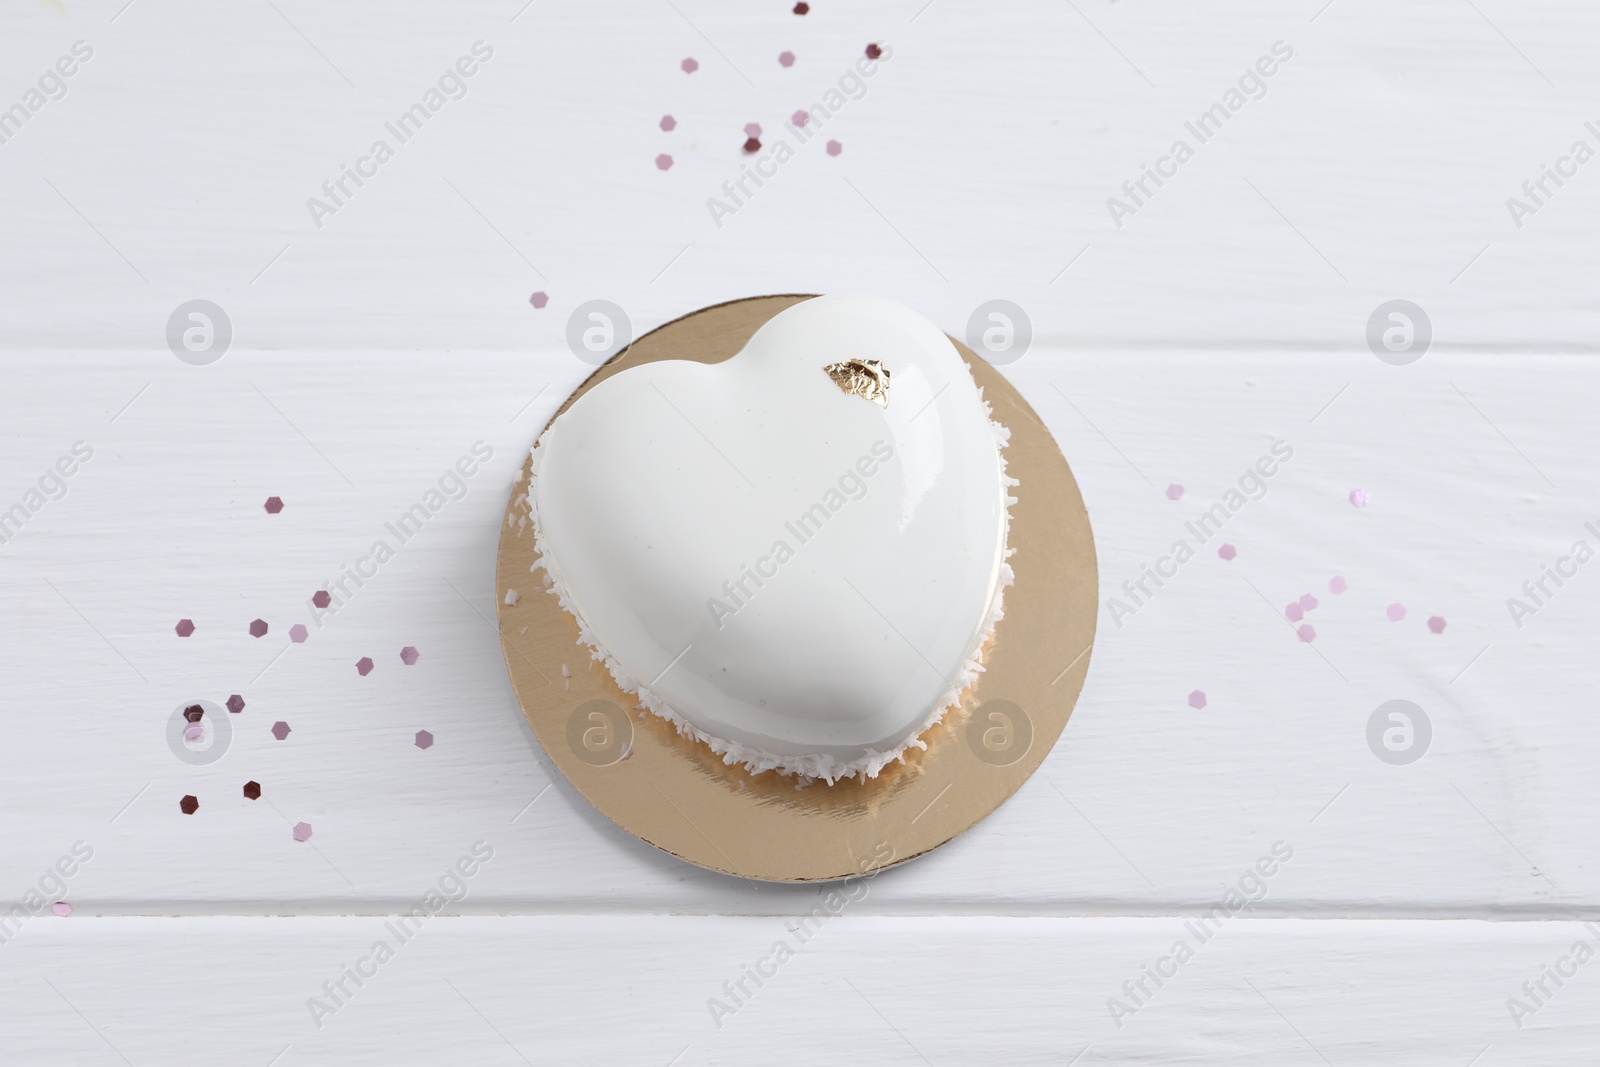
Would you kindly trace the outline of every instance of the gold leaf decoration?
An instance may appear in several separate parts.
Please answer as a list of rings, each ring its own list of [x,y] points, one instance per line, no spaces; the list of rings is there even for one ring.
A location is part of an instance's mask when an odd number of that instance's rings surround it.
[[[879,360],[850,359],[830,364],[824,368],[831,380],[845,393],[862,397],[887,409],[889,396],[890,372]]]

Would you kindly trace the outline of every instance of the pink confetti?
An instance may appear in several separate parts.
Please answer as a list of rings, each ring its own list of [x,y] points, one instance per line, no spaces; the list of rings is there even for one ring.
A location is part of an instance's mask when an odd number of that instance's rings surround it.
[[[1316,631],[1310,624],[1299,626],[1297,633],[1302,642],[1310,643],[1316,639]]]
[[[416,732],[414,744],[420,749],[427,750],[434,742],[434,737],[428,730],[420,730]]]
[[[263,619],[255,619],[249,625],[249,632],[253,638],[259,638],[266,635],[268,631],[268,625]]]
[[[1237,550],[1235,546],[1231,544],[1223,544],[1218,551],[1218,556],[1226,561],[1231,561],[1237,557]]]
[[[535,309],[542,309],[547,306],[549,298],[547,293],[543,291],[537,291],[531,294],[529,302]]]
[[[779,54],[778,60],[781,66],[786,68],[794,66],[795,61],[795,56],[793,52],[789,51],[785,51]]]
[[[662,117],[659,122],[659,127],[662,131],[669,132],[675,129],[677,123],[675,119],[672,115],[668,114]]]
[[[1397,603],[1391,603],[1387,609],[1387,617],[1392,621],[1402,621],[1406,616],[1406,609],[1403,604]]]
[[[1191,707],[1198,710],[1207,707],[1207,698],[1205,692],[1198,690],[1194,690],[1188,696],[1188,702]]]
[[[264,507],[268,514],[279,514],[283,509],[283,501],[278,497],[274,496],[266,499]]]
[[[1171,483],[1165,491],[1165,494],[1170,500],[1177,501],[1183,496],[1185,490],[1181,484],[1175,483]]]
[[[363,677],[367,676],[374,668],[373,660],[369,657],[363,657],[356,662],[356,668],[359,674]]]
[[[308,629],[302,624],[297,623],[291,626],[289,633],[292,643],[304,643],[308,637]]]
[[[791,123],[796,127],[803,127],[807,125],[810,117],[808,112],[803,109],[797,109],[791,116]]]
[[[417,661],[419,657],[418,650],[412,646],[404,646],[400,652],[400,657],[405,665],[414,665]]]
[[[176,624],[175,631],[180,638],[186,638],[192,634],[195,630],[195,625],[190,619],[182,619]]]
[[[281,741],[287,738],[291,731],[290,725],[283,721],[278,721],[272,725],[271,732],[276,739]]]
[[[694,73],[699,67],[698,62],[693,57],[688,57],[683,60],[680,65],[682,70],[688,74]]]
[[[1447,623],[1445,619],[1441,616],[1434,616],[1429,618],[1427,625],[1432,632],[1436,634],[1440,634],[1445,630]]]
[[[842,150],[842,146],[840,142],[836,140],[829,140],[826,146],[826,150],[829,155],[835,157],[841,154]]]
[[[1286,618],[1293,622],[1297,622],[1303,619],[1304,615],[1304,610],[1298,602],[1291,602],[1285,609],[1285,614]]]
[[[1300,606],[1304,611],[1308,612],[1318,607],[1319,603],[1314,595],[1308,593],[1301,596],[1298,602]]]
[[[186,727],[184,731],[184,739],[191,741],[196,741],[203,740],[205,734],[205,730],[203,724],[195,723]]]
[[[52,911],[56,916],[63,917],[69,917],[73,912],[73,908],[71,904],[64,901],[57,901],[52,906]]]
[[[670,154],[663,153],[656,156],[655,163],[658,168],[663,171],[669,170],[673,165],[673,160]]]
[[[1328,582],[1328,587],[1331,592],[1336,595],[1341,595],[1348,589],[1348,584],[1342,576],[1335,576]]]
[[[244,710],[246,703],[240,694],[231,694],[225,704],[228,711],[233,714],[239,714]]]
[[[300,822],[295,824],[292,830],[293,839],[298,842],[304,842],[310,839],[314,830],[310,824],[304,822]]]
[[[329,607],[331,603],[331,594],[325,590],[318,590],[313,594],[312,601],[313,605],[319,609],[325,609]]]
[[[749,123],[744,127],[744,131],[749,138],[760,138],[762,129],[758,123]]]
[[[1349,499],[1352,505],[1359,508],[1367,506],[1369,500],[1368,493],[1363,489],[1354,489],[1349,495]]]

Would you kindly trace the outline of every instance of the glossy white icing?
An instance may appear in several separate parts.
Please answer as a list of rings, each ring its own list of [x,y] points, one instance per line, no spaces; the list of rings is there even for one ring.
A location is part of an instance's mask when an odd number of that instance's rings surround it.
[[[1005,561],[1010,499],[1001,448],[1007,440],[954,346],[933,324],[901,305],[875,298],[827,296],[794,305],[766,323],[738,355],[718,365],[666,360],[629,369],[595,386],[553,422],[535,448],[528,497],[543,567],[586,642],[625,690],[733,763],[832,780],[854,774],[875,775],[954,705],[981,667],[976,656],[997,620],[1011,572]],[[848,359],[880,359],[891,374],[887,407],[843,391],[823,368]]]

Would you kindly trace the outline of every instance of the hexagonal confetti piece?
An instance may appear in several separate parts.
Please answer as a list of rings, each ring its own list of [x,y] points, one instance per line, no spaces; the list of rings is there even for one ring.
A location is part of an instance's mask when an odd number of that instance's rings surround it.
[[[264,506],[268,514],[277,514],[281,512],[283,508],[283,501],[278,497],[274,496],[266,499]]]
[[[374,667],[374,663],[370,657],[363,657],[355,663],[359,674],[364,677],[370,673]]]
[[[73,911],[72,905],[64,901],[56,901],[52,906],[52,911],[56,916],[63,917],[67,917],[71,915]]]
[[[869,43],[865,49],[865,53],[868,59],[876,60],[882,57],[882,50],[880,45],[876,43]]]
[[[424,730],[420,730],[416,733],[414,744],[420,749],[427,749],[432,746],[434,739],[433,735],[428,731]]]
[[[1328,587],[1331,592],[1336,595],[1340,595],[1348,589],[1348,582],[1341,576],[1335,576],[1328,582]]]
[[[244,700],[240,694],[232,694],[226,702],[226,706],[229,712],[235,714],[241,713],[244,709],[246,705]]]
[[[531,294],[529,302],[535,309],[542,309],[546,307],[549,299],[547,293],[541,291],[537,291]]]
[[[200,741],[204,739],[205,733],[204,725],[194,724],[185,728],[183,736],[186,741]]]
[[[1177,501],[1183,496],[1185,490],[1183,486],[1177,483],[1172,483],[1165,489],[1165,494],[1170,500]]]
[[[662,153],[655,158],[655,163],[658,168],[663,171],[669,170],[673,165],[673,160],[670,154]]]
[[[300,822],[295,824],[292,830],[293,839],[298,842],[303,842],[308,840],[312,836],[313,830],[310,824],[304,822]]]
[[[829,140],[826,146],[826,150],[829,155],[836,157],[842,152],[842,146],[840,142],[836,140]]]
[[[1218,551],[1218,556],[1226,561],[1231,561],[1237,557],[1237,550],[1235,546],[1231,544],[1223,544]]]
[[[1304,618],[1304,610],[1298,602],[1292,602],[1285,607],[1285,614],[1286,618],[1293,622],[1297,622]]]
[[[1187,699],[1190,706],[1198,710],[1207,707],[1207,698],[1205,692],[1198,690],[1190,692]]]
[[[1445,619],[1441,616],[1434,616],[1429,618],[1427,625],[1430,630],[1435,634],[1439,634],[1443,632],[1447,624]]]
[[[400,652],[400,657],[405,665],[414,665],[417,661],[419,657],[418,650],[412,646],[404,646]]]
[[[268,624],[263,620],[258,618],[252,621],[249,626],[249,631],[252,637],[259,638],[265,635],[268,631]]]
[[[243,787],[243,796],[247,799],[254,800],[260,798],[262,791],[259,783],[253,780],[245,783]]]
[[[184,712],[185,721],[192,724],[200,722],[204,715],[204,707],[198,703],[185,707]]]
[[[699,66],[698,62],[692,57],[683,59],[680,65],[681,69],[686,73],[691,74],[697,70]]]
[[[1298,602],[1303,609],[1308,612],[1318,607],[1318,602],[1314,595],[1308,593],[1301,596]]]
[[[805,0],[801,0],[795,4],[793,11],[794,14],[802,16],[806,15],[810,9],[810,5]]]
[[[781,66],[787,68],[793,66],[796,58],[793,52],[789,51],[785,51],[779,54],[778,60]]]
[[[290,627],[289,634],[290,638],[293,643],[304,643],[308,637],[308,629],[302,624],[297,623]]]
[[[180,808],[184,815],[192,815],[197,811],[199,804],[197,797],[190,795],[186,795],[180,799]]]
[[[761,149],[761,141],[756,137],[752,136],[747,138],[742,147],[745,154],[753,154]]]
[[[1397,603],[1391,603],[1387,609],[1387,617],[1392,621],[1400,621],[1404,619],[1406,615],[1406,609],[1403,604]]]
[[[1315,640],[1316,634],[1315,628],[1308,624],[1299,627],[1297,633],[1301,641],[1309,643]]]
[[[808,124],[810,117],[808,112],[803,109],[797,109],[791,116],[791,123],[796,127],[803,127]]]
[[[185,638],[189,636],[195,631],[195,625],[190,619],[182,619],[176,624],[175,631],[178,637]]]
[[[271,728],[271,732],[276,739],[280,741],[284,740],[290,734],[291,730],[287,722],[279,721],[274,723]]]
[[[659,128],[665,132],[670,132],[675,129],[677,122],[673,115],[667,114],[662,117],[659,122]]]
[[[1349,495],[1350,503],[1354,506],[1359,508],[1367,506],[1369,499],[1368,493],[1362,489],[1354,489]]]
[[[744,131],[749,138],[760,138],[762,130],[758,123],[749,123],[744,127]]]
[[[325,590],[318,590],[313,594],[312,601],[313,605],[319,609],[325,609],[329,607],[331,602],[331,594]]]

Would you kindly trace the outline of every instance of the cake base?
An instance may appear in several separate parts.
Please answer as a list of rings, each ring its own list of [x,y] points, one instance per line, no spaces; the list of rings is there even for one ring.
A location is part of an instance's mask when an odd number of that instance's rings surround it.
[[[1013,506],[1009,543],[1015,582],[1006,593],[1005,614],[983,652],[985,671],[964,693],[961,705],[923,735],[927,750],[913,750],[874,779],[824,785],[768,772],[752,775],[638,706],[580,644],[577,622],[544,590],[525,502],[529,463],[512,493],[498,552],[497,599],[504,656],[524,714],[551,759],[580,793],[619,826],[652,845],[703,867],[754,880],[793,882],[836,880],[895,865],[932,850],[979,822],[1021,786],[1043,760],[1064,727],[1086,677],[1097,618],[1097,567],[1088,517],[1071,471],[1036,414],[995,369],[955,341],[998,421],[1011,429],[1006,465],[1027,489]],[[559,410],[601,380],[629,367],[665,358],[719,362],[736,354],[763,323],[805,296],[772,296],[720,304],[671,322],[641,338],[590,377]]]

